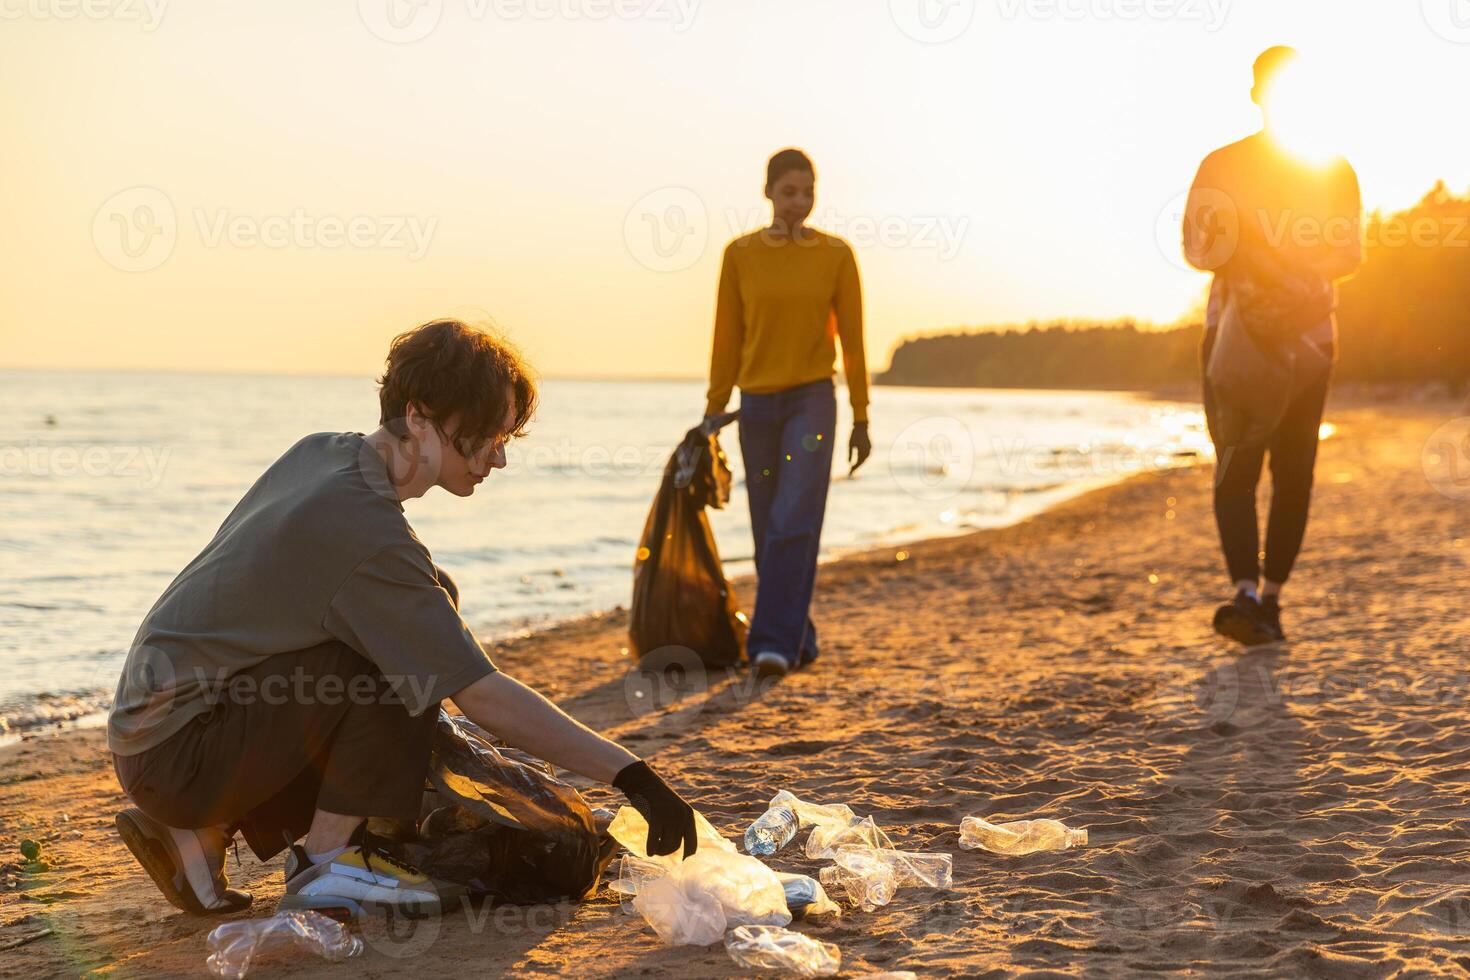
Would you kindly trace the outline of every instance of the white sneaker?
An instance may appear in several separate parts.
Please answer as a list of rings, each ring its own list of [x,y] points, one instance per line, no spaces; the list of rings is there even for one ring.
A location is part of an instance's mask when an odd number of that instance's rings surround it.
[[[335,856],[314,865],[301,845],[292,845],[285,862],[285,893],[279,904],[280,909],[344,909],[356,916],[366,909],[389,910],[414,918],[441,913],[444,900],[463,894],[463,887],[437,881],[381,850],[354,843]]]

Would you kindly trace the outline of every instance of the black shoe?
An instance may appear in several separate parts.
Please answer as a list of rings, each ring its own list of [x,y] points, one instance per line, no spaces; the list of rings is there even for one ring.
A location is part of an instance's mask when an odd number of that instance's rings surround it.
[[[1281,608],[1277,596],[1270,595],[1262,598],[1260,605],[1262,619],[1273,635],[1273,639],[1278,642],[1285,640],[1284,630],[1281,625]]]
[[[127,847],[172,905],[191,914],[227,914],[249,908],[252,895],[228,887],[229,882],[223,870],[226,840],[218,827],[195,830],[168,827],[131,806],[118,814],[115,821],[117,829]]]
[[[790,661],[782,654],[772,651],[766,651],[757,654],[752,662],[752,668],[756,677],[761,680],[769,678],[780,678],[785,676],[793,669]]]
[[[1214,614],[1213,625],[1216,632],[1248,646],[1254,646],[1275,642],[1278,638],[1271,630],[1256,599],[1243,591],[1237,593],[1232,601],[1219,607]]]

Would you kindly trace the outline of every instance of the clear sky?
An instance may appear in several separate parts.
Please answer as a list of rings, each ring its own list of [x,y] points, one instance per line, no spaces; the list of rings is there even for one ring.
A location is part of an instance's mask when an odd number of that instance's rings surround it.
[[[545,375],[700,375],[705,373],[721,244],[767,218],[761,192],[765,157],[785,144],[805,147],[819,167],[815,225],[853,240],[864,276],[872,367],[882,368],[895,341],[912,332],[1040,318],[1133,316],[1169,323],[1197,302],[1205,279],[1178,266],[1177,202],[1203,153],[1255,129],[1248,67],[1263,47],[1288,42],[1341,74],[1340,144],[1359,171],[1368,207],[1409,205],[1440,177],[1460,192],[1470,186],[1470,131],[1462,117],[1470,79],[1470,0],[285,0],[0,0],[0,126],[5,136],[0,302],[0,366],[362,373],[376,370],[391,335],[440,314],[489,319],[516,339]]]

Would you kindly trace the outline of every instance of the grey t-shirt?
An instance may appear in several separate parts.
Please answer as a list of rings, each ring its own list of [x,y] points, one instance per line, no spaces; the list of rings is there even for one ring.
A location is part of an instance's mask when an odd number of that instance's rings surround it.
[[[108,746],[117,755],[134,755],[159,744],[212,706],[228,678],[271,657],[339,639],[375,665],[411,714],[418,715],[496,669],[458,612],[454,587],[409,526],[380,457],[359,433],[320,433],[305,437],[269,467],[244,496],[202,552],[179,574],[147,614],[130,648],[108,720]]]

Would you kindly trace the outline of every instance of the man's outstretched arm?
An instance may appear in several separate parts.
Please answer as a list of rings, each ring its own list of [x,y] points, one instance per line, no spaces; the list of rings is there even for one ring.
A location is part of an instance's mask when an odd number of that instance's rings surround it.
[[[578,722],[534,690],[499,671],[480,678],[450,697],[471,722],[502,738],[511,745],[562,768],[614,786],[624,793],[650,824],[647,850],[651,854],[668,854],[682,847],[686,857],[694,852],[697,843],[693,809],[650,768],[629,751]]]

